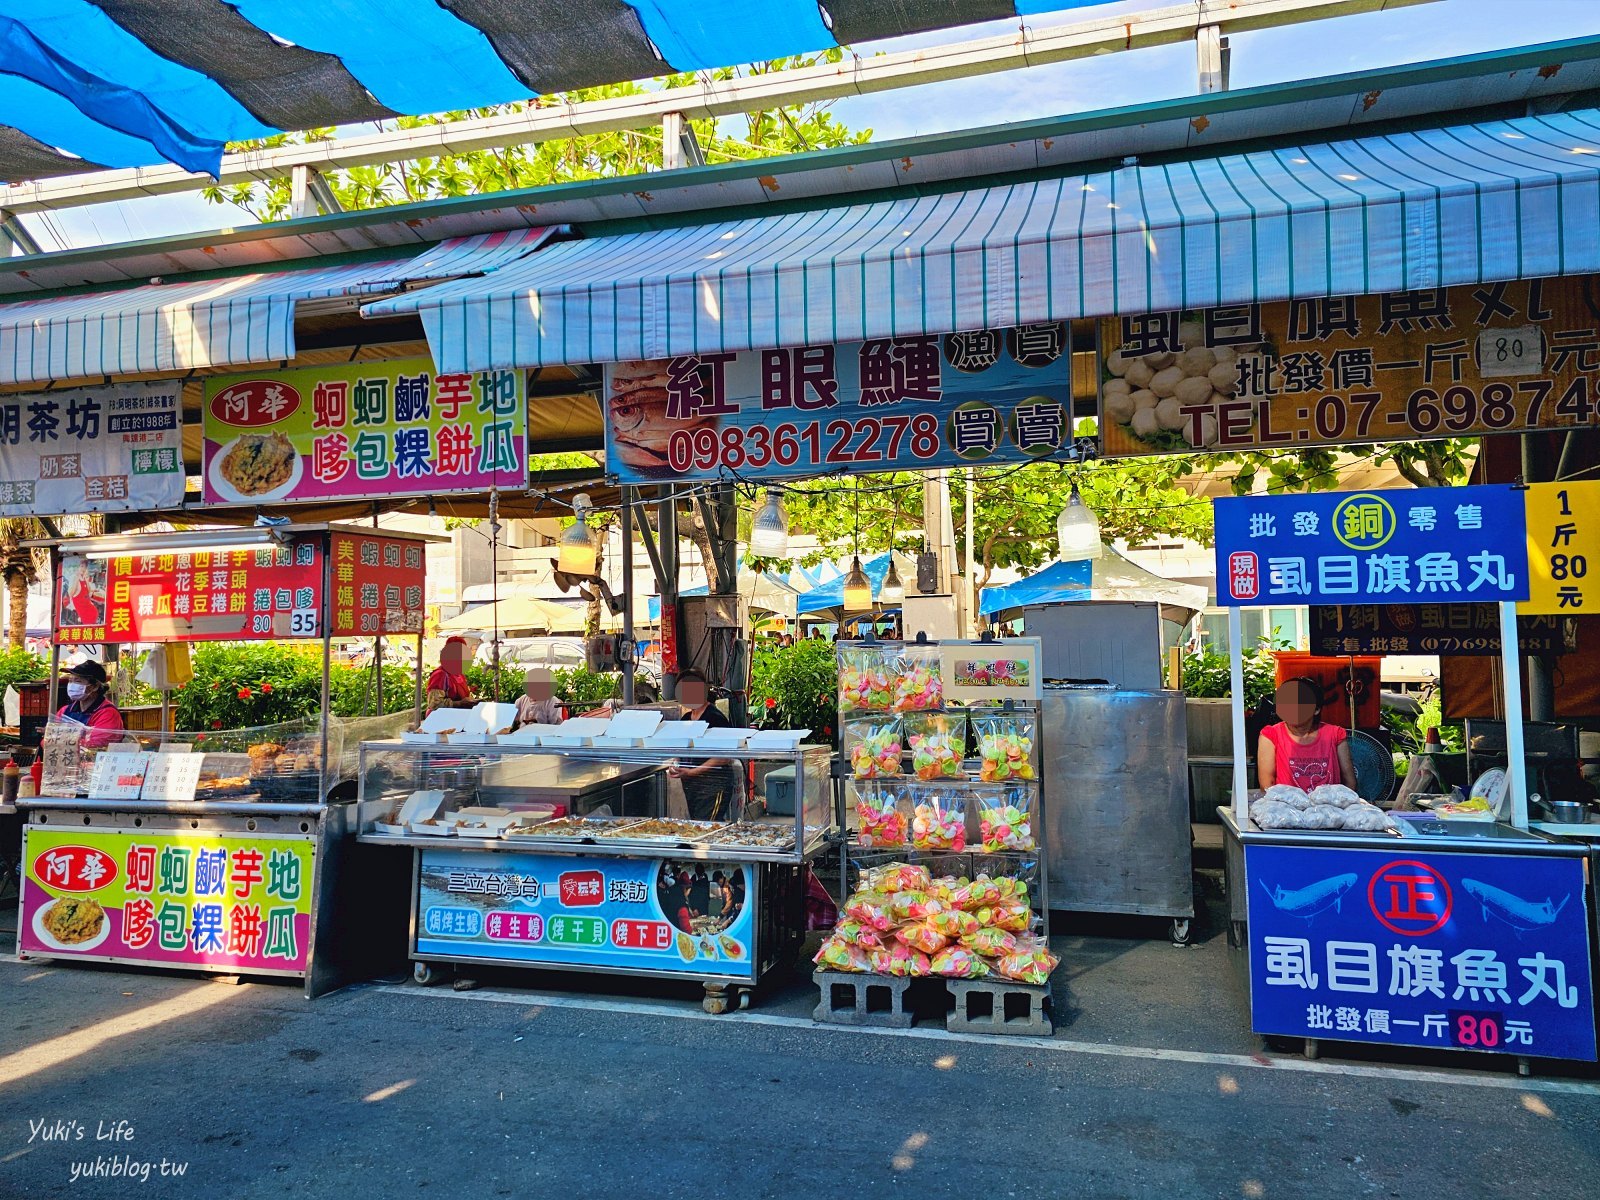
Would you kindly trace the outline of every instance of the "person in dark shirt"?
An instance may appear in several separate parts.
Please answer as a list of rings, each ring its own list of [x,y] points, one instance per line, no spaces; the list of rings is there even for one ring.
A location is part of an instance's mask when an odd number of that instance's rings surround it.
[[[743,802],[742,763],[727,759],[682,760],[668,772],[682,783],[689,816],[695,820],[730,819],[737,816]],[[710,703],[706,680],[699,672],[687,671],[678,676],[677,699],[684,709],[683,720],[704,720],[709,727],[730,727],[728,719]]]
[[[698,916],[710,916],[710,880],[702,867],[697,867],[691,879],[690,888],[690,906]]]

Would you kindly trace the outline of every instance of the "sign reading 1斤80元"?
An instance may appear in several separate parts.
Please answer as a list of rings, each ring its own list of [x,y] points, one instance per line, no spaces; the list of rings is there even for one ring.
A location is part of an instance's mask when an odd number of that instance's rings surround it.
[[[1503,484],[1448,489],[1239,497],[1214,501],[1218,597],[1222,605],[1486,602],[1524,600],[1530,593],[1523,493]]]

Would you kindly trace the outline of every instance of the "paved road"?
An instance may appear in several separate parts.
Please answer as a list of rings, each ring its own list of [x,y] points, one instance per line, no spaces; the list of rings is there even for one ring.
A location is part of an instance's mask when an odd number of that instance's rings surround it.
[[[797,1016],[761,1011],[708,1019],[686,1000],[593,1003],[580,995],[366,986],[307,1005],[295,989],[0,962],[9,1019],[0,1029],[0,1197],[134,1196],[193,1197],[369,1196],[664,1197],[1171,1197],[1575,1197],[1600,1195],[1600,1083],[1292,1060],[1058,1040],[1020,1045],[919,1030],[912,1036],[816,1028]],[[154,1163],[149,1179],[72,1179],[74,1163]],[[43,1129],[60,1121],[81,1140],[44,1140]],[[161,1160],[185,1165],[182,1177],[159,1177]]]

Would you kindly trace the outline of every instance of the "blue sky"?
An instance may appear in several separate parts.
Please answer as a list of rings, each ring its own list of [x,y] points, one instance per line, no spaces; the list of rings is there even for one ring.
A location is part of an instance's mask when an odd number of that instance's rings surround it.
[[[1600,34],[1600,0],[1439,0],[1430,4],[1238,35],[1232,40],[1231,86],[1246,87],[1589,35]],[[1105,108],[1194,92],[1195,62],[1192,44],[1137,51],[843,100],[833,110],[853,128],[871,128],[880,140]],[[37,217],[27,219],[44,246],[95,244],[213,229],[250,222],[246,215],[231,206],[208,204],[195,195],[98,206],[54,214],[42,229]],[[861,46],[860,53],[904,49],[1007,33],[1016,23],[1004,21]],[[1161,6],[1154,0],[1129,0],[1032,20],[1036,26]]]

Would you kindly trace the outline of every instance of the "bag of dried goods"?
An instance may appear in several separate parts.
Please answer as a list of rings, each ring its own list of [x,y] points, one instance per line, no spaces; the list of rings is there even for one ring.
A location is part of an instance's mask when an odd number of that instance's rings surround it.
[[[995,973],[1012,980],[1032,985],[1042,985],[1048,981],[1049,977],[1059,962],[1059,958],[1043,948],[1003,955],[992,963],[992,968]]]
[[[936,953],[950,944],[950,939],[927,923],[915,922],[896,929],[895,938],[906,945],[929,954]]]
[[[958,713],[915,713],[902,718],[905,739],[912,756],[913,772],[920,781],[965,779],[962,767],[966,742],[966,716]]]
[[[973,933],[962,938],[962,944],[977,953],[986,957],[997,957],[1015,952],[1019,946],[1015,934],[1005,930],[979,928]]]
[[[1032,756],[1034,741],[1034,719],[1030,715],[1010,713],[973,716],[972,723],[977,739],[981,781],[987,783],[1031,780],[1035,778]]]
[[[855,809],[858,825],[857,841],[860,846],[879,848],[902,848],[906,842],[908,821],[901,806],[905,796],[904,789],[896,783],[888,781],[862,781],[850,780],[848,784],[855,798]]]
[[[938,645],[925,645],[908,644],[903,647],[899,659],[899,672],[895,682],[894,708],[899,711],[920,711],[940,708],[943,702],[943,694]]]
[[[977,919],[970,914],[956,909],[950,909],[929,915],[926,923],[931,927],[947,937],[962,939],[978,931],[981,927]]]
[[[966,848],[966,836],[963,788],[913,786],[909,788],[913,809],[911,824],[911,844],[915,849],[927,851],[946,850],[960,852]]]
[[[934,975],[955,978],[979,978],[989,973],[988,965],[980,958],[965,948],[952,946],[941,951],[932,958],[931,970]]]
[[[862,882],[862,889],[886,893],[905,891],[926,891],[931,883],[931,875],[925,867],[906,863],[894,862],[879,865],[867,871]]]
[[[898,677],[897,654],[885,644],[871,645],[841,645],[838,651],[839,673],[839,707],[842,712],[859,711],[890,711],[894,705]]]
[[[813,960],[818,965],[824,968],[839,971],[863,973],[873,971],[871,954],[875,952],[835,937],[824,940]]]
[[[845,916],[879,932],[885,932],[893,926],[894,922],[887,905],[887,897],[879,893],[859,892],[848,899],[844,911]]]
[[[843,721],[843,745],[854,779],[875,779],[900,776],[902,772],[903,744],[899,718],[892,717],[860,717]]]

